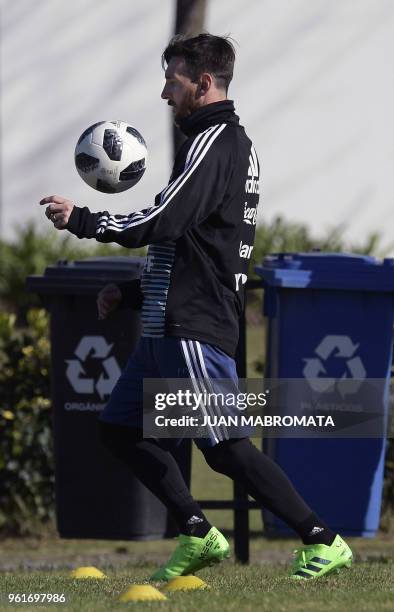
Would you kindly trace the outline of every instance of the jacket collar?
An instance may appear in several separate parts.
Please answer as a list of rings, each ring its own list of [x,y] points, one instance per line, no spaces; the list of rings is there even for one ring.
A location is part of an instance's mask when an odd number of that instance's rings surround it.
[[[239,118],[235,113],[234,104],[232,100],[224,100],[201,107],[192,113],[192,114],[180,120],[179,125],[182,132],[188,137],[201,132],[213,125],[220,123],[239,123]]]

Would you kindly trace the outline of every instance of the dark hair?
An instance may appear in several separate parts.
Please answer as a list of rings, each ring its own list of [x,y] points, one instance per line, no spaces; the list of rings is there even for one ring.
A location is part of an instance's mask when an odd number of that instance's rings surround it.
[[[227,91],[229,85],[232,79],[235,57],[235,49],[228,37],[215,36],[208,33],[204,33],[188,39],[185,35],[177,35],[172,38],[162,55],[162,64],[163,70],[173,57],[181,57],[185,59],[187,74],[193,82],[197,81],[200,75],[204,72],[211,73],[217,82],[218,86],[223,88]]]

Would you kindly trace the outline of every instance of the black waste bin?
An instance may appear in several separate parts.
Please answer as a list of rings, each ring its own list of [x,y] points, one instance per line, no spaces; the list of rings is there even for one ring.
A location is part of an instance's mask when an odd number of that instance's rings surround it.
[[[61,261],[46,268],[44,276],[30,276],[27,280],[27,289],[39,294],[50,313],[50,320],[53,420],[55,459],[55,481],[57,526],[60,536],[66,538],[86,538],[148,540],[176,535],[176,528],[162,503],[145,488],[122,463],[112,456],[99,442],[97,420],[106,403],[116,381],[140,335],[140,313],[130,308],[120,309],[106,320],[98,321],[96,301],[98,291],[107,283],[124,282],[138,278],[145,260],[140,257],[101,257],[72,262]],[[184,441],[174,454],[189,485],[191,449],[190,441]]]

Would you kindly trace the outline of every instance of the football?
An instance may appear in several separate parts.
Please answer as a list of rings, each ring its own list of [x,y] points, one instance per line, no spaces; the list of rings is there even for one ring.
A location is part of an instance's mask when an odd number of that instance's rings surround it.
[[[79,138],[75,150],[75,165],[80,176],[89,186],[103,193],[116,193],[124,191],[132,187],[140,180],[146,169],[147,151],[145,140],[136,128],[123,121],[102,121],[94,124],[85,130]]]

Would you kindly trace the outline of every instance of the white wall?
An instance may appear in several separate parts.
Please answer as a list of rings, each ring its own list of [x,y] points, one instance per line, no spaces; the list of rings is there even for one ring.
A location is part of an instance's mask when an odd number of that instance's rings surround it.
[[[381,231],[387,243],[394,242],[392,228],[394,221],[394,120],[394,0],[210,0],[206,28],[218,34],[229,33],[239,42],[235,79],[230,91],[243,122],[256,145],[263,168],[263,194],[260,212],[267,220],[280,213],[293,220],[306,222],[320,235],[330,226],[346,223],[348,240],[362,242],[371,230]],[[174,0],[117,0],[111,3],[106,0],[2,0],[1,69],[3,235],[9,236],[13,225],[32,217],[43,220],[37,202],[42,197],[56,191],[96,210],[126,211],[146,206],[168,180],[171,159],[169,115],[160,95],[163,78],[159,57],[172,31]],[[84,128],[97,120],[119,118],[133,123],[145,136],[150,152],[149,167],[143,179],[132,191],[111,196],[94,192],[81,181],[74,168],[73,153],[76,140]]]
[[[168,109],[160,97],[163,79],[160,57],[172,30],[173,0],[139,2],[127,0],[112,2],[105,0],[8,0],[2,3],[2,25],[1,32],[3,64],[1,80],[3,185],[3,235],[8,236],[13,225],[31,218],[46,222],[38,203],[43,196],[58,193],[97,210],[110,209],[121,213],[144,207],[153,201],[153,197],[168,181],[171,159],[170,125]],[[94,191],[81,180],[74,167],[74,147],[81,132],[92,123],[105,119],[122,119],[136,126],[144,136],[149,149],[149,166],[139,184],[131,191],[111,196]]]

